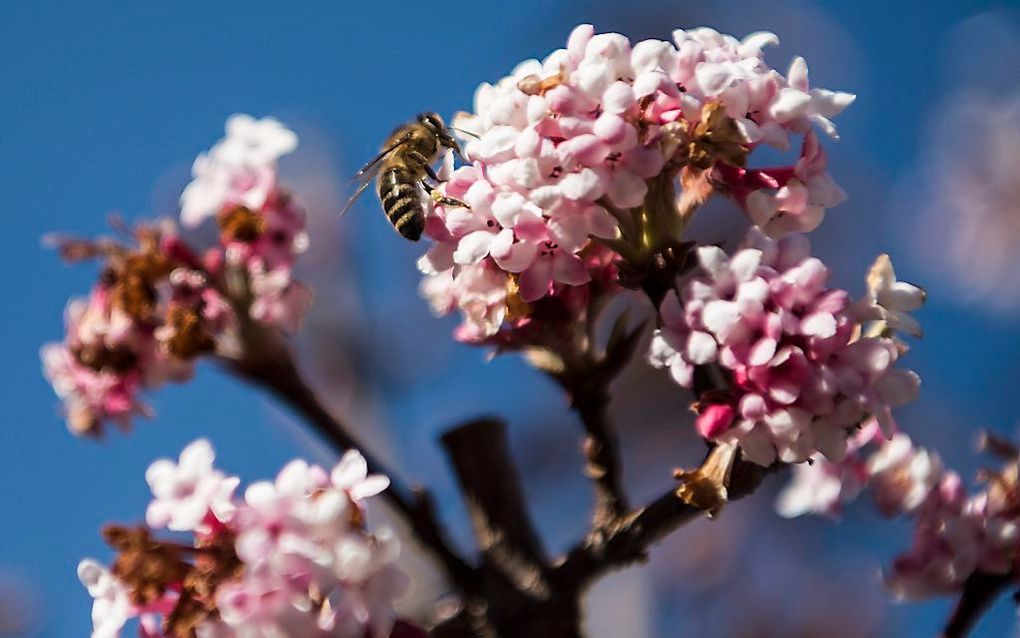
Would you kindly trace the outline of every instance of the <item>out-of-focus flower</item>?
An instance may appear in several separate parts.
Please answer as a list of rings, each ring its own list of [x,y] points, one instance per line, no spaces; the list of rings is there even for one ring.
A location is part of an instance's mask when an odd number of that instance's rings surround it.
[[[311,303],[312,290],[293,279],[292,272],[296,257],[307,250],[306,213],[301,203],[289,192],[278,185],[277,158],[293,151],[297,145],[297,136],[273,118],[254,119],[246,115],[234,115],[227,122],[227,136],[196,160],[195,180],[182,193],[181,222],[186,225],[197,225],[209,217],[214,217],[220,229],[220,247],[206,255],[207,264],[215,264],[214,272],[224,271],[223,276],[229,280],[239,275],[249,281],[244,292],[250,293],[249,314],[256,321],[292,332],[298,329],[300,322]]]
[[[123,428],[129,427],[131,416],[150,412],[139,397],[141,390],[156,387],[170,381],[180,381],[191,377],[192,357],[215,348],[212,338],[184,351],[171,346],[185,343],[176,336],[159,332],[168,308],[160,293],[174,268],[185,265],[190,256],[178,250],[179,243],[171,228],[142,227],[137,232],[140,245],[136,248],[78,244],[80,250],[105,250],[108,254],[103,274],[87,299],[76,299],[69,302],[65,318],[66,329],[64,342],[44,345],[41,354],[45,373],[64,404],[69,428],[76,434],[98,435],[104,422],[112,422]]]
[[[230,181],[231,191],[206,198],[212,187],[198,175],[183,197],[182,221],[189,222],[194,211],[210,206],[220,228],[219,244],[203,251],[191,249],[178,235],[175,225],[167,221],[134,230],[136,245],[129,247],[105,238],[92,242],[66,239],[58,244],[64,256],[73,260],[103,258],[103,273],[87,300],[74,300],[68,305],[64,343],[46,345],[41,352],[45,373],[64,404],[69,428],[77,434],[98,434],[104,421],[128,428],[132,416],[151,413],[140,397],[142,391],[189,378],[196,358],[209,354],[235,360],[247,355],[244,349],[258,346],[242,342],[242,336],[252,334],[241,325],[251,320],[269,328],[295,332],[312,302],[312,290],[292,277],[296,259],[308,246],[305,211],[298,200],[276,184],[276,159],[296,146],[296,136],[273,119],[255,120],[247,116],[233,116],[228,123],[228,136],[198,161],[215,164],[218,171],[238,172]],[[265,179],[256,183],[241,179],[251,171]]]
[[[225,206],[236,205],[258,210],[262,208],[276,184],[276,161],[282,156],[292,152],[297,146],[297,136],[273,118],[255,119],[245,114],[236,114],[227,119],[226,136],[209,150],[196,158],[193,168],[193,180],[185,189],[181,196],[181,221],[186,226],[196,226],[206,219],[217,215]]]
[[[964,298],[982,303],[991,309],[1010,310],[1020,306],[1020,287],[1004,283],[1020,280],[1020,123],[1020,93],[1005,98],[966,92],[954,95],[952,101],[942,106],[931,124],[931,130],[939,134],[938,141],[921,152],[929,201],[926,213],[919,218],[918,249],[927,264],[952,283]]]
[[[213,469],[214,453],[208,441],[202,439],[191,444],[182,451],[178,464],[165,458],[150,465],[145,477],[154,497],[146,512],[146,524],[155,529],[166,527],[173,531],[195,531],[200,529],[208,515],[213,515],[220,524],[228,522],[235,508],[231,498],[240,480],[236,477],[227,477],[223,473]]]
[[[788,484],[779,494],[775,505],[777,513],[786,518],[792,518],[810,514],[839,518],[844,504],[853,501],[867,485],[869,477],[867,460],[862,453],[864,446],[883,439],[878,423],[871,419],[861,430],[849,437],[846,456],[838,462],[831,461],[817,453],[807,462],[793,466],[793,476]]]
[[[349,451],[331,473],[298,460],[287,465],[273,482],[257,482],[245,489],[243,501],[232,497],[238,481],[213,468],[213,452],[207,441],[198,441],[185,448],[178,465],[164,459],[153,464],[146,475],[155,495],[146,518],[156,525],[194,533],[193,544],[165,542],[153,538],[146,529],[107,528],[106,537],[119,555],[110,570],[89,559],[79,565],[79,576],[93,598],[94,637],[115,638],[128,620],[140,616],[143,635],[227,638],[258,636],[312,636],[322,638],[389,638],[397,624],[392,602],[406,590],[407,579],[395,566],[400,544],[387,528],[371,533],[365,528],[365,509],[370,499],[388,486],[386,477],[367,475],[367,464],[357,451]]]
[[[915,399],[920,381],[913,372],[893,368],[900,351],[893,339],[854,335],[857,324],[851,312],[848,292],[826,287],[829,271],[821,261],[810,256],[810,246],[802,236],[790,236],[776,243],[753,228],[741,249],[729,257],[717,246],[697,249],[702,273],[687,280],[680,295],[670,291],[660,309],[660,324],[651,345],[650,361],[654,366],[667,367],[680,386],[693,387],[695,367],[714,364],[729,372],[732,382],[730,389],[707,392],[699,398],[698,432],[720,442],[737,441],[748,459],[765,466],[776,460],[801,463],[818,451],[837,463],[846,455],[848,431],[874,415],[888,437],[895,428],[890,409]],[[712,407],[729,406],[725,412]]]
[[[79,579],[93,598],[92,618],[93,622],[92,638],[116,638],[129,619],[137,615],[138,611],[130,600],[128,591],[122,583],[102,565],[90,558],[80,562],[77,569]]]
[[[885,515],[890,516],[902,513],[911,514],[923,505],[930,492],[942,479],[943,471],[941,462],[938,456],[923,449],[915,448],[909,436],[903,433],[896,433],[889,441],[884,443],[867,461],[867,472],[878,508]]]
[[[959,474],[945,470],[937,454],[915,446],[905,433],[896,433],[889,441],[880,436],[876,425],[870,424],[851,439],[851,449],[842,462],[834,463],[816,455],[811,465],[797,466],[794,480],[781,495],[777,508],[785,517],[811,513],[830,515],[837,513],[841,504],[853,498],[866,487],[871,491],[879,511],[887,517],[904,516],[914,518],[915,526],[912,547],[894,559],[886,575],[886,583],[892,593],[900,598],[921,599],[959,591],[970,576],[977,572],[1002,575],[1014,571],[1020,558],[1020,450],[1010,442],[986,436],[985,447],[996,453],[1003,461],[1002,469],[982,472],[984,486],[968,495]]]

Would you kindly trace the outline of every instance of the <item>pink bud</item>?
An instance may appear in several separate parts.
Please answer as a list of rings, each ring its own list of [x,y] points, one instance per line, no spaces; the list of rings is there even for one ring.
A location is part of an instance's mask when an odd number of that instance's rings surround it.
[[[727,404],[710,404],[701,411],[696,420],[696,428],[699,434],[704,438],[711,439],[720,435],[728,429],[734,418],[734,408]]]

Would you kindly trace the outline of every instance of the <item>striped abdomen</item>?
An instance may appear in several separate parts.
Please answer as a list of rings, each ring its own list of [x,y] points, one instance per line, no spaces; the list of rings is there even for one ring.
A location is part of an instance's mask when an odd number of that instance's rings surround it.
[[[379,176],[378,184],[379,196],[385,213],[388,219],[402,236],[412,241],[418,241],[424,229],[426,212],[421,198],[422,193],[418,183],[418,179],[412,171],[402,166],[393,166],[384,169]]]

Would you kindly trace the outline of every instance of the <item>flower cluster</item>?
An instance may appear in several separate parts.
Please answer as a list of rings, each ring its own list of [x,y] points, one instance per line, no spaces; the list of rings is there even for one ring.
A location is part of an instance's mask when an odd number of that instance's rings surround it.
[[[227,136],[194,161],[192,180],[181,195],[181,223],[189,227],[197,226],[209,218],[215,218],[220,228],[220,246],[206,254],[206,262],[219,269],[238,272],[248,280],[247,288],[252,297],[249,311],[252,319],[294,332],[311,302],[311,290],[293,279],[292,271],[296,257],[307,249],[306,214],[300,202],[278,185],[277,159],[297,148],[297,136],[273,118],[254,119],[248,115],[239,114],[229,117],[226,126]]]
[[[146,476],[154,497],[146,514],[147,528],[108,527],[104,536],[118,554],[110,569],[91,559],[80,562],[78,575],[93,598],[94,637],[117,637],[129,619],[138,617],[144,636],[175,638],[225,638],[239,636],[316,636],[324,638],[383,638],[391,636],[396,620],[392,602],[406,589],[406,578],[395,566],[400,544],[389,530],[366,531],[364,511],[369,500],[388,486],[387,478],[368,474],[365,459],[356,451],[347,452],[332,472],[296,460],[287,465],[274,480],[251,484],[240,499],[234,494],[240,481],[213,468],[214,453],[208,442],[200,439],[183,450],[178,463],[166,459],[151,464]],[[155,539],[153,530],[165,529],[192,534],[192,542],[180,543]]]
[[[900,598],[918,599],[958,591],[974,572],[1003,575],[1016,570],[1020,547],[1020,451],[1013,444],[990,437],[985,437],[984,446],[997,454],[1005,463],[998,472],[985,472],[983,488],[969,495],[959,475],[945,468],[937,454],[915,446],[908,435],[900,432],[887,441],[875,435],[877,428],[872,424],[853,438],[859,443],[841,462],[834,463],[820,456],[797,467],[793,482],[782,493],[777,504],[781,515],[792,516],[813,513],[833,515],[865,488],[870,491],[880,512],[887,517],[906,516],[915,519],[914,546],[894,560],[887,576],[887,585]]]
[[[105,257],[105,267],[87,299],[74,299],[67,305],[65,341],[45,345],[42,350],[44,371],[65,406],[69,428],[77,434],[97,434],[105,421],[127,428],[132,415],[149,413],[139,396],[141,390],[191,377],[193,357],[216,349],[218,338],[230,333],[231,311],[228,304],[214,290],[205,286],[194,255],[181,242],[170,224],[161,227],[140,227],[136,232],[137,246],[125,247],[111,243],[67,242],[62,247],[67,258]]]
[[[775,242],[755,228],[750,231],[741,248],[729,257],[717,246],[697,249],[701,272],[687,280],[680,295],[671,290],[660,307],[661,325],[652,342],[650,360],[654,366],[668,368],[677,384],[693,388],[698,367],[717,366],[728,373],[729,388],[699,389],[697,430],[706,439],[738,442],[746,458],[764,466],[778,460],[790,463],[805,461],[817,451],[837,462],[846,455],[848,432],[874,415],[887,437],[896,429],[890,409],[915,399],[920,382],[913,372],[893,368],[902,347],[893,337],[863,335],[859,309],[888,316],[919,305],[920,289],[888,279],[871,277],[874,291],[854,307],[846,291],[826,287],[829,271],[821,261],[810,255],[810,245],[802,235],[792,235]],[[890,287],[906,291],[909,286],[908,300],[878,293]]]
[[[290,277],[295,258],[307,244],[302,207],[287,193],[276,186],[275,158],[293,148],[297,138],[274,120],[234,116],[228,122],[228,136],[195,162],[195,180],[184,190],[182,220],[189,225],[201,220],[203,214],[213,210],[220,225],[220,244],[202,252],[189,247],[170,221],[137,228],[130,246],[110,240],[63,240],[59,247],[68,260],[103,259],[102,273],[87,299],[73,300],[67,308],[65,340],[44,346],[42,356],[45,373],[64,404],[70,429],[77,434],[98,434],[104,421],[127,427],[132,416],[150,413],[140,397],[141,391],[189,378],[195,358],[209,353],[229,358],[242,357],[241,326],[249,318],[271,329],[295,330],[311,300],[310,290]]]
[[[707,28],[675,31],[673,41],[646,40],[633,45],[619,33],[596,34],[589,24],[574,29],[565,48],[554,51],[542,61],[527,60],[494,85],[482,84],[476,93],[474,114],[460,114],[453,124],[470,135],[463,154],[471,163],[453,172],[444,193],[467,203],[470,209],[436,206],[425,231],[436,243],[419,263],[428,278],[422,288],[441,312],[459,308],[465,315],[464,335],[473,338],[492,336],[508,316],[508,285],[525,304],[562,293],[568,287],[585,285],[594,275],[586,256],[590,238],[634,240],[617,221],[645,202],[651,180],[663,175],[670,183],[681,168],[709,173],[711,181],[745,207],[755,223],[772,233],[813,229],[825,210],[845,197],[825,172],[825,155],[811,129],[813,122],[834,137],[833,117],[854,99],[851,95],[809,88],[805,61],[797,57],[787,78],[763,63],[762,46],[778,42],[773,34],[756,33],[740,41]],[[801,157],[793,167],[751,171],[742,169],[747,153],[762,143],[788,148],[790,134],[806,134]]]

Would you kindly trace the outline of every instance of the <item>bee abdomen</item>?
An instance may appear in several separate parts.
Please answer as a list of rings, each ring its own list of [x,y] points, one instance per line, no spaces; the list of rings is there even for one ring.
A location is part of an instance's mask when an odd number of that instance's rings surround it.
[[[397,167],[387,171],[380,176],[379,183],[379,194],[387,218],[400,234],[409,240],[418,241],[424,229],[425,219],[425,211],[421,199],[421,192],[412,172],[404,168]]]

